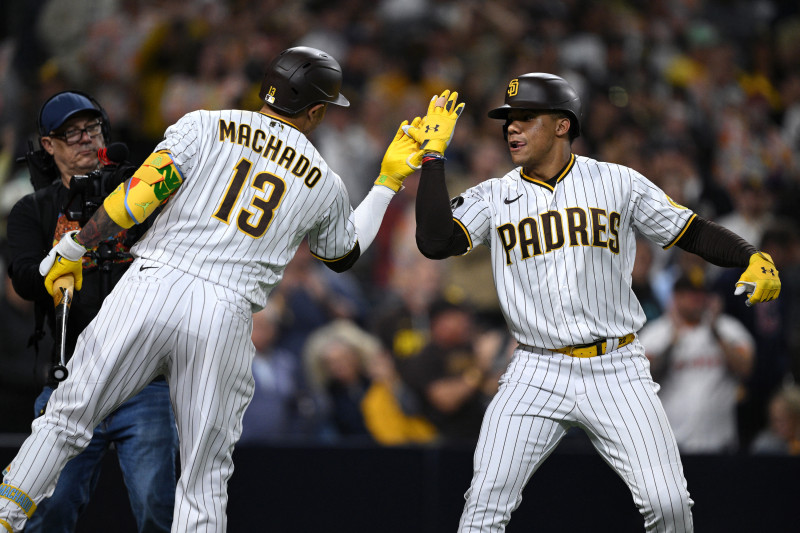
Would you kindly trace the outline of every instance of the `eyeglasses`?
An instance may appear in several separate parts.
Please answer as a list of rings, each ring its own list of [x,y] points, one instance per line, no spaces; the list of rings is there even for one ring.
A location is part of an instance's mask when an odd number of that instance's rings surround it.
[[[101,134],[103,124],[102,120],[98,120],[98,121],[88,124],[83,128],[75,128],[68,130],[62,134],[57,134],[51,133],[50,136],[59,139],[63,140],[66,144],[71,145],[78,143],[82,137],[84,132],[91,138]]]

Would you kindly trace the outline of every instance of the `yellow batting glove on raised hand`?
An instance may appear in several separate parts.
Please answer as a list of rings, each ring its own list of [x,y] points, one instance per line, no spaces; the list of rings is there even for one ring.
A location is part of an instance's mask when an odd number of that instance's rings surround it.
[[[406,133],[420,143],[420,153],[413,156],[412,161],[421,160],[423,153],[434,153],[443,155],[453,136],[455,125],[464,108],[464,103],[457,104],[458,93],[446,90],[439,96],[434,95],[429,104],[428,111],[419,127],[410,126],[405,129]]]
[[[781,285],[778,271],[770,255],[764,252],[757,252],[750,257],[749,265],[736,284],[735,295],[739,295],[745,293],[748,298],[745,304],[749,307],[757,303],[770,301],[776,299],[780,293]]]
[[[386,186],[397,192],[401,189],[404,179],[414,172],[415,168],[411,166],[410,160],[415,153],[419,152],[419,144],[412,138],[405,134],[404,128],[411,127],[419,127],[422,121],[421,117],[416,117],[409,126],[409,122],[405,121],[400,125],[394,138],[387,149],[381,164],[380,174],[374,184]]]
[[[82,258],[87,250],[81,244],[74,240],[74,235],[78,231],[71,231],[63,236],[57,244],[40,263],[39,268],[40,274],[45,277],[45,288],[52,297],[54,293],[53,288],[54,281],[63,276],[71,274],[74,278],[74,287],[76,291],[82,289]]]

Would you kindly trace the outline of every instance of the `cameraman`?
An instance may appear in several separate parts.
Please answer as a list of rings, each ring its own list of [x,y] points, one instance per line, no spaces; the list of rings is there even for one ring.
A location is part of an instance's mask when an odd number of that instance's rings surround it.
[[[21,199],[9,214],[7,230],[11,259],[9,271],[15,289],[23,298],[35,301],[37,312],[36,336],[41,337],[45,316],[55,340],[54,365],[58,358],[60,332],[56,328],[54,301],[45,290],[38,264],[66,232],[79,228],[82,221],[87,220],[103,199],[92,198],[92,192],[106,195],[136,169],[128,165],[112,163],[107,159],[105,149],[109,134],[109,122],[105,111],[91,96],[75,91],[65,91],[52,96],[41,108],[37,121],[40,149],[26,155],[35,191]],[[26,526],[26,533],[72,532],[96,485],[103,456],[111,446],[115,446],[139,532],[168,532],[171,527],[176,485],[176,461],[178,439],[166,380],[156,379],[97,426],[89,446],[67,464],[51,497],[41,502]],[[71,355],[78,336],[96,315],[107,294],[131,263],[130,248],[146,228],[135,226],[102,243],[83,257],[83,288],[74,294],[67,321],[65,353]],[[35,405],[35,416],[41,415],[53,390],[58,384],[52,371]],[[81,186],[88,194],[76,195],[76,176],[88,176],[88,184]]]

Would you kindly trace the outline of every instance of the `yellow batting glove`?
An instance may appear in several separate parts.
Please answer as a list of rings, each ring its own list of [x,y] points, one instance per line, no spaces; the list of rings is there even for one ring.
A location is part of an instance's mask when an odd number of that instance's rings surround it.
[[[81,289],[82,285],[82,272],[83,266],[81,260],[75,261],[71,261],[61,256],[57,256],[52,268],[47,274],[45,278],[45,287],[50,295],[54,295],[53,285],[55,281],[63,276],[72,275],[74,278],[74,287],[76,291]]]
[[[442,155],[451,141],[456,123],[464,109],[465,103],[457,104],[458,93],[446,90],[439,96],[434,95],[430,101],[427,113],[419,127],[409,127],[405,129],[406,133],[420,143],[421,153],[436,153]],[[421,160],[421,154],[415,158]]]
[[[770,255],[763,252],[757,252],[750,257],[749,265],[736,284],[735,295],[739,295],[745,293],[748,298],[745,304],[749,307],[757,303],[770,301],[776,299],[780,293],[781,285],[778,271]]]
[[[40,263],[39,268],[40,274],[45,277],[45,288],[52,297],[54,295],[53,284],[55,280],[63,276],[70,274],[74,276],[74,287],[76,291],[82,289],[82,256],[88,251],[83,246],[74,239],[74,234],[79,233],[76,231],[71,231],[63,236],[57,244]]]
[[[402,188],[403,181],[417,169],[411,166],[412,156],[419,151],[419,144],[412,138],[405,134],[404,128],[411,127],[419,127],[422,121],[421,117],[416,117],[409,126],[409,122],[405,121],[400,125],[394,138],[387,149],[381,164],[380,175],[375,181],[375,185],[383,185],[397,192]]]

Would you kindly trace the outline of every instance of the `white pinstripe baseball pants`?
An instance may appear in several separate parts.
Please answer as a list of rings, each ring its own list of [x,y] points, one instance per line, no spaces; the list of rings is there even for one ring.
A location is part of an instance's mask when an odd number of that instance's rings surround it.
[[[533,474],[556,447],[570,427],[577,426],[585,430],[601,456],[622,478],[630,489],[636,505],[644,517],[646,531],[691,533],[693,528],[690,499],[676,442],[657,394],[658,386],[652,381],[643,346],[637,341],[601,356],[580,359],[542,349],[518,348],[485,415],[474,457],[474,472],[459,526],[459,533],[503,532],[513,510],[519,506],[523,489]]]
[[[251,339],[251,308],[246,300],[233,291],[182,273],[169,267],[139,259],[135,261],[104,303],[101,312],[82,334],[68,366],[71,375],[53,393],[45,414],[34,421],[32,433],[10,465],[4,482],[20,489],[36,502],[50,495],[65,464],[88,444],[94,427],[120,404],[135,394],[158,375],[166,374],[180,439],[181,472],[176,493],[172,532],[219,533],[226,530],[227,483],[233,471],[232,456],[233,448],[241,433],[241,418],[253,394],[251,367],[254,351]],[[0,515],[18,531],[26,518],[16,503],[0,498]]]

